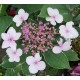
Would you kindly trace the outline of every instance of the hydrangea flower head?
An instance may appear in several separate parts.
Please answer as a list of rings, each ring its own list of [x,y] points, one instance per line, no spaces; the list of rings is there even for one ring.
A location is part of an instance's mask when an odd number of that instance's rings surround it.
[[[22,28],[23,38],[24,39],[26,40],[23,40],[23,42],[25,49],[24,47],[24,52],[27,53],[29,51],[33,52],[31,53],[34,54],[38,52],[44,52],[53,47],[53,45],[51,41],[54,40],[54,27],[49,27],[49,26],[45,24],[41,25],[37,25],[36,27],[36,25],[32,25],[27,23],[25,23]]]

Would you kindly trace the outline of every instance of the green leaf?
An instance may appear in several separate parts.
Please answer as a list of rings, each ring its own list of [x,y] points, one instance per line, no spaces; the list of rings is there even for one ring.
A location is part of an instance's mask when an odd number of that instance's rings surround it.
[[[14,69],[16,73],[20,73],[22,75],[30,75],[29,70],[28,72],[28,67],[29,67],[25,61],[26,61],[26,57],[29,55],[24,54],[21,56],[21,60],[18,64]]]
[[[75,21],[79,21],[80,23],[80,14],[73,20]]]
[[[2,4],[0,4],[0,13],[1,15],[2,5]]]
[[[14,67],[14,70],[17,72],[19,72],[21,69],[22,64],[25,63],[27,55],[25,54],[23,54],[20,58],[20,62],[17,63],[16,67]]]
[[[57,75],[58,71],[58,69],[50,69],[46,71],[47,75],[52,76],[53,76]]]
[[[14,69],[7,69],[5,75],[6,76],[16,76],[18,74],[16,73],[15,73]]]
[[[1,66],[7,69],[17,67],[15,66],[19,63],[15,62],[9,62],[8,60],[8,56],[6,56],[8,55],[4,56],[2,61],[3,61],[1,64]]]
[[[47,64],[56,69],[69,69],[70,68],[68,60],[65,54],[61,53],[59,54],[55,54],[51,51],[53,50],[49,50],[45,53],[44,54],[44,58]]]
[[[2,76],[2,73],[0,71],[0,76]]]
[[[43,5],[44,4],[24,4],[26,5],[22,4],[17,5],[19,4],[15,5],[12,5],[18,8],[19,9],[23,8],[21,9],[23,9],[30,14],[38,11],[41,10],[41,9]]]
[[[29,67],[26,62],[22,64],[22,71],[24,75],[31,75],[28,68],[29,68]]]
[[[46,71],[47,75],[52,76],[57,76],[60,75],[58,76],[62,75],[63,71],[64,70],[58,69],[50,69]]]
[[[1,39],[1,33],[4,33],[6,30],[10,25],[12,21],[12,18],[8,16],[0,16],[0,41]]]
[[[55,8],[59,10],[60,14],[63,15],[64,21],[67,21],[65,22],[72,20],[72,14],[67,8],[65,4],[61,5],[63,4],[45,4],[42,8],[40,13],[39,16],[40,17],[44,18],[48,17],[47,8],[50,7],[54,9],[55,9]]]
[[[7,15],[6,9],[7,11],[8,4],[0,4],[0,15]]]
[[[77,53],[71,50],[64,52],[67,57],[69,61],[78,61],[79,60],[78,55]]]
[[[21,57],[20,58],[20,63],[22,63],[26,61],[26,57],[29,55],[23,53]]]
[[[71,11],[75,8],[79,6],[79,4],[66,4],[67,8]]]

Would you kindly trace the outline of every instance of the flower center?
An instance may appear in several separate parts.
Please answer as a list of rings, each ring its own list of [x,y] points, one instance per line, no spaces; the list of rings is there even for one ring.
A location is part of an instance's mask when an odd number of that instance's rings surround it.
[[[62,47],[64,45],[60,44],[59,47]]]
[[[11,37],[7,40],[10,42],[14,41],[13,40],[13,38]]]
[[[69,30],[67,28],[66,33],[69,33]]]
[[[15,52],[12,53],[15,54],[16,54],[16,50]]]
[[[53,16],[54,20],[56,17],[57,16]]]
[[[22,20],[24,20],[22,15],[20,18]]]
[[[35,61],[34,64],[37,65],[38,63],[38,61]]]
[[[43,51],[41,52],[45,51],[44,52],[49,49],[53,47],[53,45],[51,41],[52,41],[54,36],[53,31],[54,33],[54,28],[52,27],[50,27],[46,24],[40,25],[36,25],[32,24],[31,26],[30,22],[28,25],[27,23],[23,25],[22,29],[23,37],[25,40],[26,41],[22,43],[26,46],[23,46],[25,47],[29,50],[27,51],[31,50],[32,54],[36,53],[38,51]],[[47,37],[50,35],[51,35],[51,37]],[[28,30],[30,31],[27,31]],[[50,41],[50,39],[51,39],[51,40]],[[48,45],[48,43],[49,43],[49,44]],[[27,44],[28,45],[26,45],[26,44]],[[48,47],[47,48],[47,46],[48,46]],[[26,53],[27,53],[27,52],[26,51]]]

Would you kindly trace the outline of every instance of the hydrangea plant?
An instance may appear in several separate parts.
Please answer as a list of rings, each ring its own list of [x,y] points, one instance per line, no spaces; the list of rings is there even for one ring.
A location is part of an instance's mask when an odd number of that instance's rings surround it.
[[[61,4],[56,5],[52,4],[41,5],[30,5],[26,4],[24,5],[12,5],[13,9],[18,8],[16,9],[18,10],[9,11],[6,13],[2,12],[3,10],[6,12],[5,10],[8,5],[0,5],[3,7],[0,7],[2,11],[0,19],[1,23],[0,28],[0,33],[2,41],[2,45],[1,48],[6,50],[6,55],[3,57],[2,62],[0,65],[2,67],[5,69],[6,69],[5,75],[12,75],[10,76],[19,75],[27,75],[25,76],[34,75],[38,76],[41,75],[58,75],[58,72],[62,72],[60,70],[66,69],[70,69],[71,68],[69,62],[70,61],[78,61],[79,59],[79,58],[76,52],[73,50],[72,41],[78,37],[80,32],[78,31],[80,30],[78,26],[79,26],[79,23],[76,23],[76,14],[78,14],[78,12],[74,13],[74,9],[78,7],[79,7],[79,5],[75,5],[71,7],[71,5],[59,5]],[[14,15],[10,15],[14,13],[14,11],[15,11],[15,13]]]

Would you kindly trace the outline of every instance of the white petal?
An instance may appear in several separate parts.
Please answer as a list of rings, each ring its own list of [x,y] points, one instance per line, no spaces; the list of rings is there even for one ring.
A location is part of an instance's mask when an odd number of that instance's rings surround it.
[[[22,9],[19,9],[18,14],[21,15],[25,13],[26,12]]]
[[[22,21],[20,20],[16,22],[16,26],[19,27],[22,23]]]
[[[40,61],[37,66],[38,70],[44,70],[46,67],[46,65],[44,61]]]
[[[15,15],[13,19],[14,22],[17,22],[19,20],[19,16],[17,15]]]
[[[12,42],[8,45],[12,48],[10,49],[16,50],[17,43],[16,45],[15,41]]]
[[[47,7],[47,11],[49,16],[53,16],[59,14],[59,13],[58,9],[53,9],[49,7],[48,9]]]
[[[61,23],[63,20],[63,16],[59,14],[60,15],[56,16],[56,21],[57,23]]]
[[[55,18],[50,17],[46,17],[46,21],[51,21],[49,22],[53,25],[56,25],[56,23],[54,19]]]
[[[58,28],[63,31],[64,31],[66,26],[64,25],[62,25]]]
[[[10,57],[9,60],[9,62],[14,62],[14,58]]]
[[[71,49],[72,45],[71,47],[71,41],[69,40],[65,42],[64,43],[62,49],[63,51],[67,51]]]
[[[62,52],[62,50],[59,46],[55,46],[56,47],[53,47],[52,51],[54,52],[52,53],[58,54]]]
[[[18,12],[18,13],[22,18],[23,16],[23,20],[27,20],[29,16],[29,14],[22,9],[21,8]]]
[[[33,64],[34,60],[34,57],[32,56],[30,56],[26,58],[26,63],[29,65]]]
[[[1,36],[3,40],[8,40],[9,35],[5,33],[2,33]]]
[[[20,15],[16,15],[13,19],[13,20],[16,24],[17,28],[18,27],[22,24],[22,20],[20,18],[21,16]]]
[[[41,58],[39,53],[36,53],[35,56],[35,60],[39,61],[43,58]]]
[[[15,56],[14,59],[15,62],[19,62],[20,61],[20,57]]]
[[[18,40],[20,38],[21,34],[22,33],[17,32],[19,33],[16,33],[16,35],[14,39],[14,40]]]
[[[73,39],[78,37],[79,35],[78,31],[73,27],[68,27],[70,28],[66,28],[69,30],[69,34],[68,32],[67,36],[64,37],[67,38]]]
[[[17,49],[17,54],[15,55],[20,56],[22,55],[22,51],[19,47],[19,49]]]
[[[27,14],[26,12],[24,15],[24,20],[27,20],[29,16],[28,12]]]
[[[60,41],[57,41],[59,45],[63,44],[63,40],[64,39],[60,38]]]
[[[16,35],[16,30],[12,27],[10,27],[7,33],[10,34],[11,37],[12,35],[13,39]]]
[[[71,29],[72,37],[70,38],[77,38],[79,35],[78,31],[74,28]]]
[[[37,70],[36,66],[32,65],[30,65],[29,68],[30,73],[35,74],[38,72],[38,68]]]
[[[12,56],[13,52],[14,51],[10,48],[9,47],[6,51],[7,54],[10,58]]]
[[[18,62],[20,61],[20,57],[18,57],[14,56],[16,57],[11,57],[9,58],[9,62],[15,62],[13,61]]]
[[[2,46],[2,48],[8,48],[9,46],[9,45],[8,41],[3,41]]]
[[[65,31],[66,31],[66,27],[63,25],[62,24],[59,28],[59,34],[60,32],[61,36],[65,37],[66,36],[70,36],[68,35],[67,35]]]
[[[52,19],[51,24],[55,26],[56,24],[57,23],[53,20]]]
[[[74,22],[70,21],[66,23],[66,27],[69,28],[73,26],[74,24]]]
[[[46,21],[51,21],[52,19],[52,17],[46,17]]]

